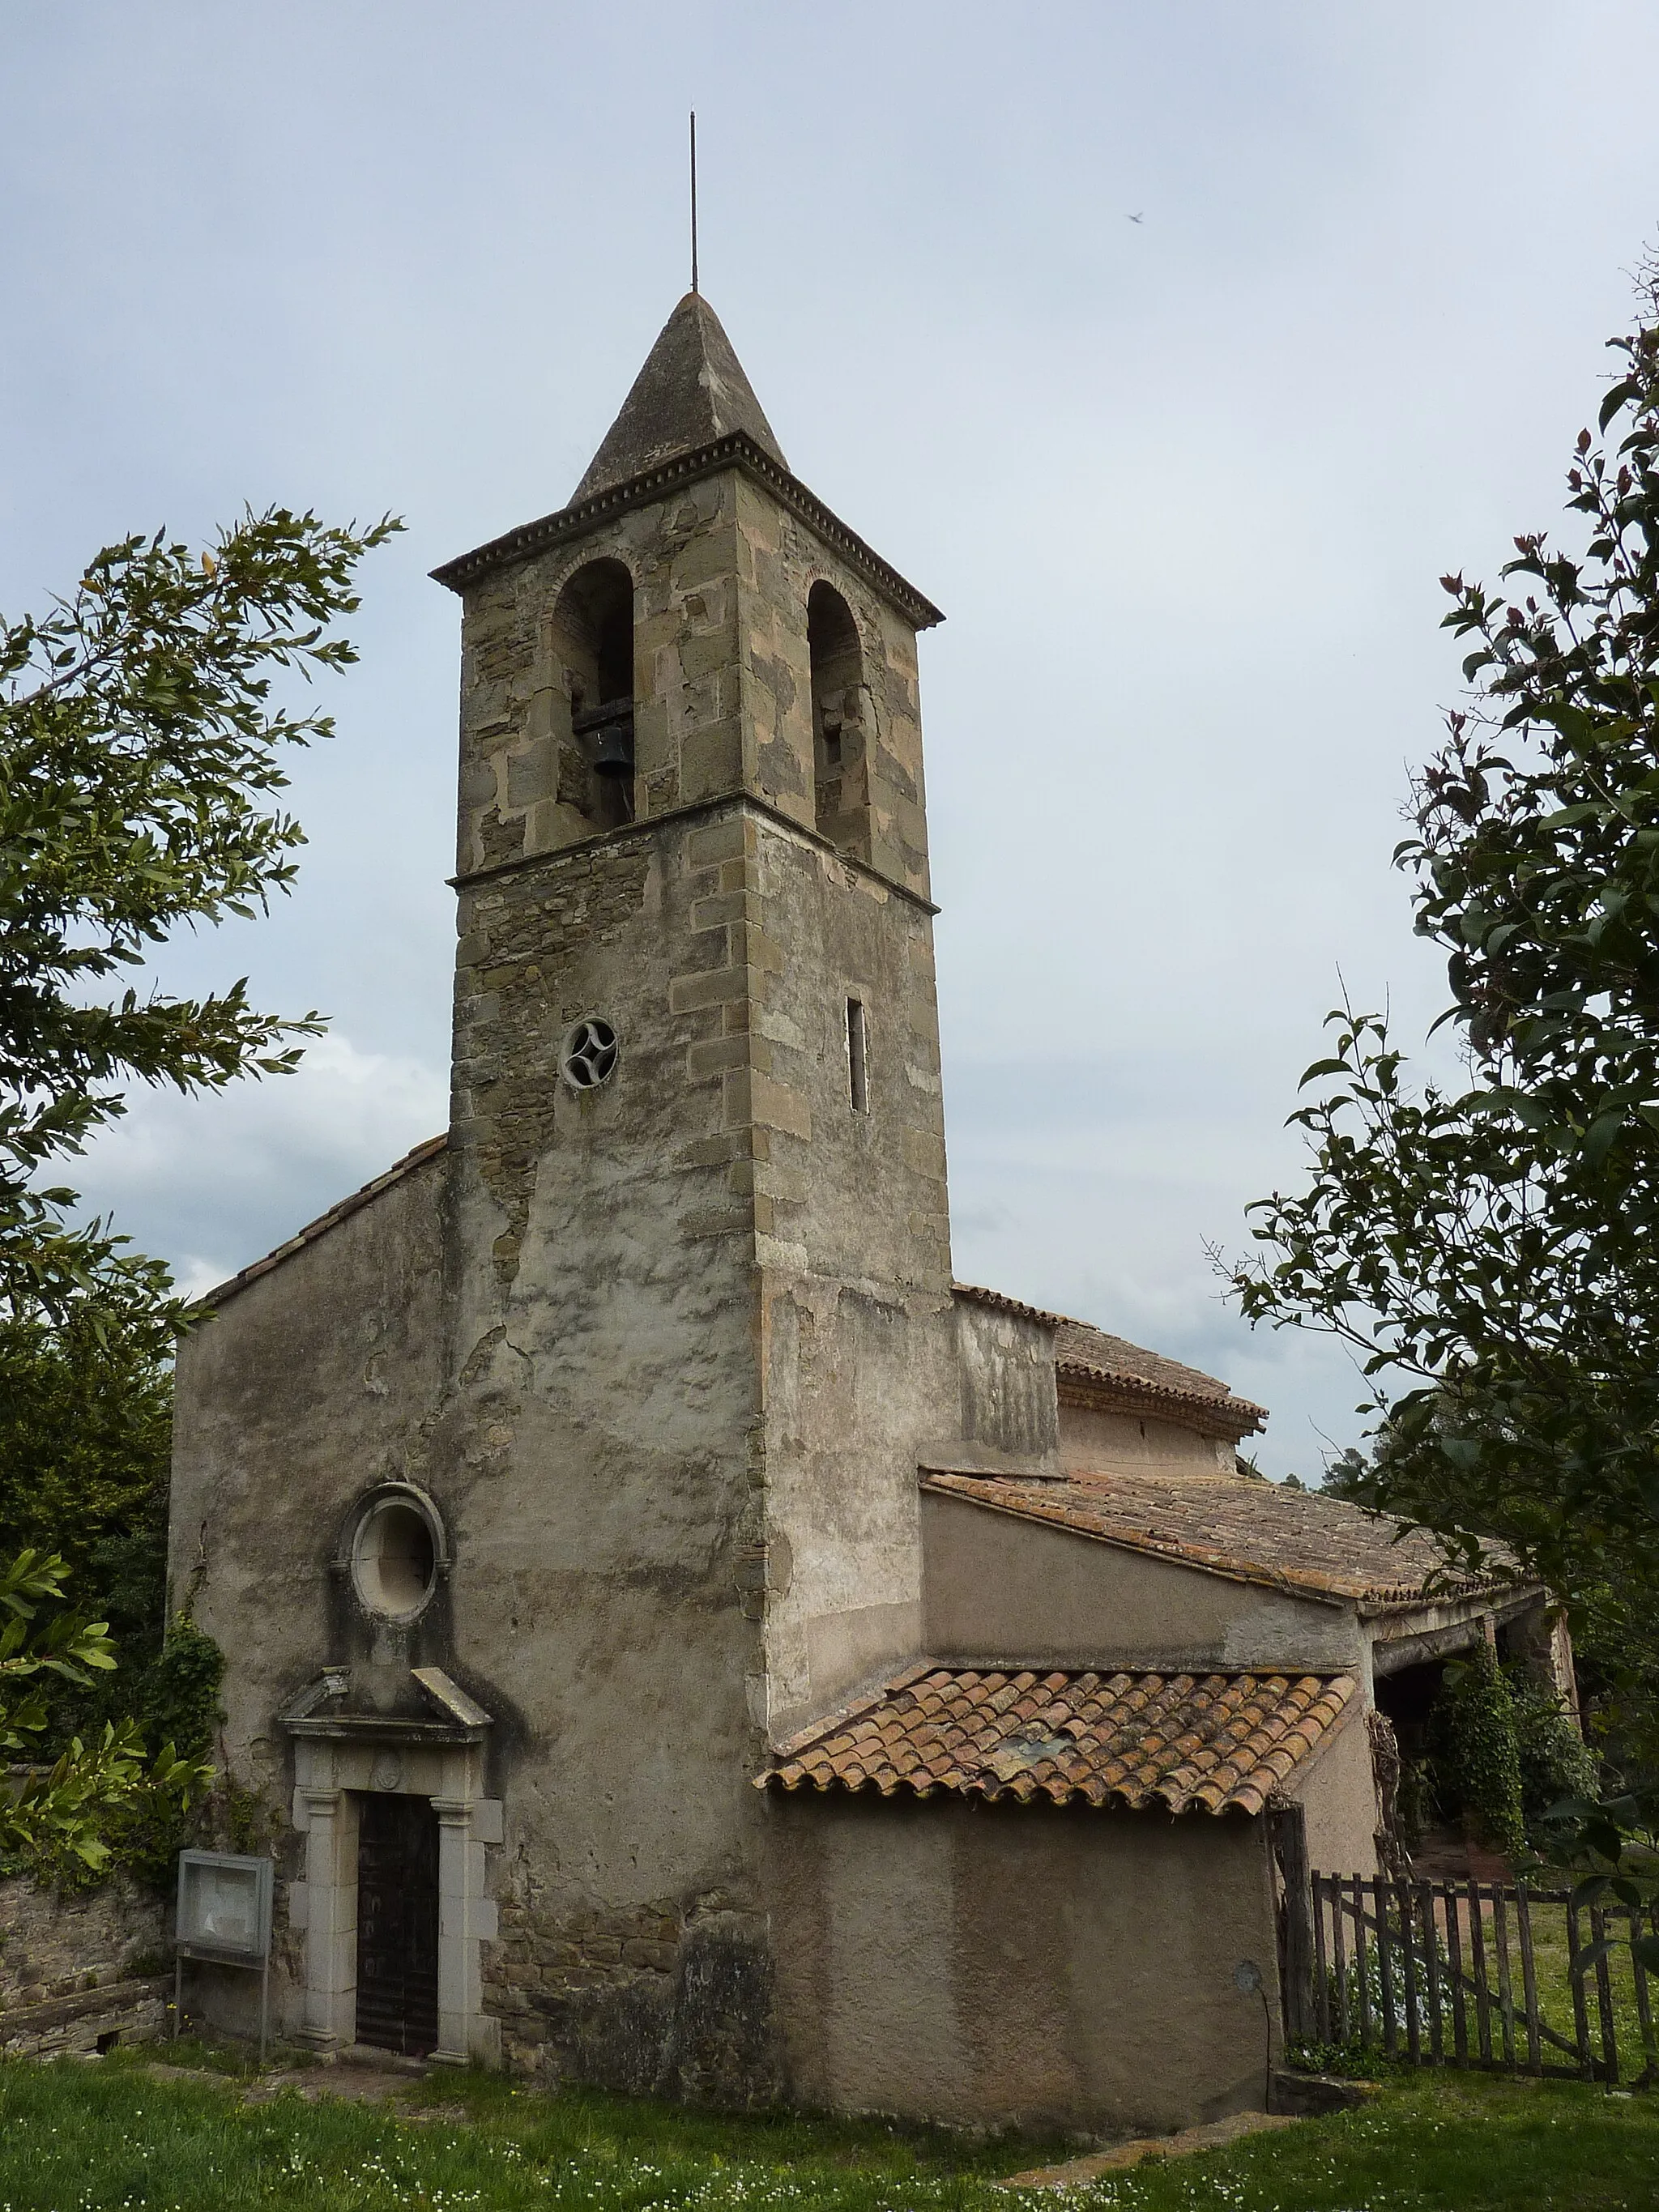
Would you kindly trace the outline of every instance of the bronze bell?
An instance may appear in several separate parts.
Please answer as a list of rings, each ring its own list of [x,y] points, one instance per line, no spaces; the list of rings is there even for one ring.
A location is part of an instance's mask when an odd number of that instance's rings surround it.
[[[592,765],[596,773],[609,777],[632,777],[635,769],[632,716],[604,724],[596,732]]]

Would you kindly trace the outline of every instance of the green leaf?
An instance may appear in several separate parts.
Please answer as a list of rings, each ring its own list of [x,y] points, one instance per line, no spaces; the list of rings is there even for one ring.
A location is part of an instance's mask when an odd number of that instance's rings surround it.
[[[1615,1949],[1620,1947],[1616,1939],[1602,1938],[1597,1940],[1581,1951],[1570,1965],[1570,1971],[1574,1979],[1582,1979]]]

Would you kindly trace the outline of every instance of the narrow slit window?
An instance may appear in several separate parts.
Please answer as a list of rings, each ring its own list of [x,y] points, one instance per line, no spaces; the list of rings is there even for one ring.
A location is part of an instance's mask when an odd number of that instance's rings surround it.
[[[847,1002],[847,1040],[850,1101],[854,1111],[863,1113],[869,1110],[867,1040],[866,1010],[862,1000],[850,997]]]

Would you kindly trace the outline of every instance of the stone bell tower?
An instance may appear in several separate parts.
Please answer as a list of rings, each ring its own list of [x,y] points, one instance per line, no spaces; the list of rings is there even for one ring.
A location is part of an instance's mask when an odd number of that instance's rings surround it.
[[[457,984],[447,1226],[449,1381],[431,1452],[450,1472],[457,1635],[516,1702],[537,1776],[504,1784],[508,1865],[554,1912],[703,1905],[753,1933],[767,1803],[747,1786],[767,1741],[920,1645],[917,1452],[958,1424],[915,636],[939,612],[793,477],[716,316],[695,293],[677,306],[569,505],[437,570],[464,602]]]

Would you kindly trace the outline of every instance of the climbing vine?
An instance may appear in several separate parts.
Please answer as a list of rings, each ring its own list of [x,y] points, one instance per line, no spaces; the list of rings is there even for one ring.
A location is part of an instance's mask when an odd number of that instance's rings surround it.
[[[1478,1841],[1513,1857],[1526,1848],[1521,1761],[1513,1695],[1492,1647],[1482,1640],[1466,1660],[1449,1666],[1430,1720],[1431,1750],[1443,1809],[1459,1808]]]
[[[138,1720],[149,1741],[173,1742],[180,1754],[208,1760],[222,1714],[220,1696],[226,1658],[216,1642],[181,1613],[171,1623],[161,1650],[135,1681],[133,1702]],[[137,1806],[116,1825],[111,1838],[112,1864],[137,1881],[165,1891],[171,1887],[179,1849],[214,1839],[223,1823],[227,1778],[220,1773],[207,1793],[185,1808],[152,1799]]]
[[[1544,1835],[1550,1812],[1565,1800],[1594,1797],[1600,1785],[1598,1760],[1583,1740],[1571,1714],[1557,1693],[1527,1678],[1512,1675],[1507,1680],[1513,1706],[1521,1779],[1523,1821],[1529,1841],[1536,1847]]]

